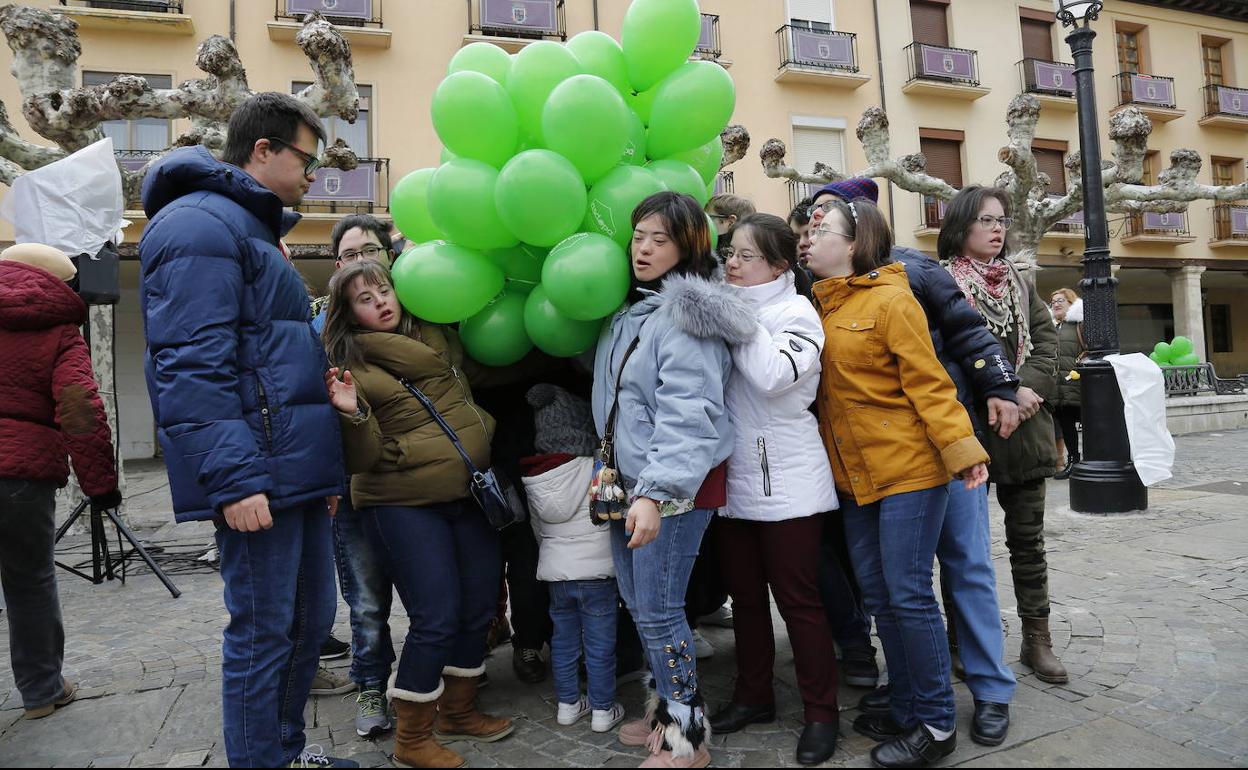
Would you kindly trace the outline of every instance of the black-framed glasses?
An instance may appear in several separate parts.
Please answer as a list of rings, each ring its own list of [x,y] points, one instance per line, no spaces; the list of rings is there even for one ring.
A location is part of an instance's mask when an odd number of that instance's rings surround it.
[[[370,244],[358,250],[348,251],[344,252],[339,256],[339,260],[345,263],[354,261],[361,258],[372,260],[377,260],[378,256],[386,251],[381,245]]]
[[[817,204],[813,204],[809,206],[806,212],[808,218],[813,219],[816,213],[817,212],[822,211],[825,216],[831,211],[836,199],[830,199]]]
[[[978,217],[977,220],[981,228],[987,231],[991,231],[999,224],[1003,230],[1008,231],[1014,223],[1014,219],[1010,217],[996,217],[985,215]]]
[[[266,137],[266,139],[272,143],[278,144],[294,152],[300,159],[304,161],[304,173],[307,177],[313,175],[317,169],[321,167],[323,162],[321,158],[307,153],[296,146],[278,137],[272,136]]]

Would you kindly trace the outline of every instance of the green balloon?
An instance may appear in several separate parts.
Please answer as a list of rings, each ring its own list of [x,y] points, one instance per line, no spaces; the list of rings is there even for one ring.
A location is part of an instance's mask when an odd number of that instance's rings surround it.
[[[1170,344],[1163,341],[1157,343],[1154,347],[1154,354],[1161,358],[1163,361],[1167,361],[1176,356]]]
[[[585,182],[591,184],[616,165],[625,151],[629,137],[629,110],[623,98],[608,82],[594,75],[577,75],[562,82],[551,93],[542,112],[542,133],[547,147],[569,159],[581,174]]]
[[[621,43],[631,85],[637,91],[646,91],[690,58],[701,36],[701,14],[696,0],[633,0],[625,15],[621,32]]]
[[[719,248],[719,241],[720,237],[714,220],[707,213],[706,218],[708,227],[708,231],[710,242],[712,252],[717,252]]]
[[[639,117],[644,125],[649,125],[654,99],[658,88],[634,94],[626,97],[629,105]]]
[[[602,320],[579,321],[570,318],[558,310],[551,302],[544,287],[539,284],[528,296],[524,310],[524,327],[529,337],[538,348],[547,354],[558,357],[571,357],[579,355],[593,346],[600,336]]]
[[[516,155],[500,172],[494,200],[503,223],[520,241],[540,247],[553,246],[576,231],[585,217],[587,197],[584,181],[572,163],[557,153],[547,150],[530,150]]]
[[[412,172],[404,176],[391,191],[390,200],[391,211],[395,225],[404,236],[413,243],[420,243],[431,240],[446,239],[444,233],[433,223],[428,204],[428,195],[431,181],[437,169],[433,168],[424,168]]]
[[[445,163],[457,157],[449,148],[443,147],[440,154],[440,163]]]
[[[451,59],[448,65],[447,75],[462,71],[472,71],[487,75],[501,85],[506,86],[511,65],[511,56],[501,48],[491,43],[483,42],[474,42],[460,49]]]
[[[627,165],[643,166],[646,162],[646,129],[640,118],[635,111],[630,110],[628,119],[629,131],[627,143],[619,163]]]
[[[603,318],[617,309],[625,299],[630,285],[631,270],[628,258],[623,248],[610,238],[594,233],[578,233],[563,241],[552,249],[543,267],[541,285],[550,301],[561,313],[574,320],[589,321]]]
[[[595,30],[589,30],[576,35],[566,42],[566,47],[576,58],[584,72],[604,79],[617,89],[623,97],[632,93],[623,52],[619,44],[608,34]]]
[[[466,352],[475,360],[488,366],[508,366],[520,360],[532,349],[533,345],[525,330],[525,317],[526,295],[504,292],[492,300],[484,309],[461,323],[459,327],[459,336]]]
[[[683,161],[697,170],[707,184],[713,184],[721,166],[724,151],[722,141],[718,135],[714,139],[699,147],[670,155],[666,159]]]
[[[506,91],[495,80],[479,72],[461,71],[447,76],[434,92],[431,110],[434,128],[445,147],[458,156],[482,161],[496,168],[501,167],[515,152],[519,139],[519,124],[515,109]]]
[[[1155,363],[1163,367],[1169,365],[1168,360],[1164,359],[1157,352],[1153,352],[1148,354],[1150,359]]]
[[[688,195],[697,200],[700,206],[704,206],[709,199],[707,192],[707,186],[697,170],[685,162],[669,159],[652,161],[645,166],[653,171],[669,190]]]
[[[651,156],[663,158],[678,152],[697,148],[718,137],[730,120],[735,107],[735,87],[730,76],[722,66],[708,61],[694,61],[682,65],[658,86],[649,122],[648,151]]]
[[[1174,359],[1194,353],[1194,345],[1191,339],[1184,336],[1177,336],[1171,341],[1170,346],[1172,353],[1172,359]]]
[[[630,165],[621,165],[612,170],[594,185],[589,192],[588,208],[583,229],[588,232],[600,234],[612,239],[621,246],[627,247],[632,237],[632,213],[639,203],[649,196],[667,189],[658,176],[648,169]]]
[[[487,251],[486,256],[502,269],[506,278],[508,291],[527,294],[540,283],[542,266],[549,250],[523,243],[512,247]]]
[[[1193,366],[1201,363],[1199,355],[1193,352],[1182,355],[1170,360],[1172,364],[1178,366]]]
[[[565,80],[581,73],[581,67],[575,56],[560,44],[550,41],[538,41],[527,45],[513,59],[506,89],[513,101],[521,129],[540,144],[545,144],[542,132],[542,112],[548,98],[555,87]]]
[[[457,158],[439,167],[431,180],[429,190],[429,209],[433,222],[452,242],[473,249],[485,249],[500,248],[516,244],[518,240],[505,225],[495,206],[495,192],[500,175],[494,168],[480,161],[466,158]]]
[[[442,241],[433,241],[412,247],[396,260],[391,270],[397,296],[405,308],[415,316],[433,323],[452,323],[466,319],[481,311],[489,301],[503,289],[504,279],[502,271],[480,252]]]

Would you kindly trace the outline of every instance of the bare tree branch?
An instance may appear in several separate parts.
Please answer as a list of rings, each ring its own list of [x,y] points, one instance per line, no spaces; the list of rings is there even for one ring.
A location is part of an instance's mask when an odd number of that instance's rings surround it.
[[[0,157],[11,161],[21,168],[27,170],[38,168],[65,157],[65,153],[58,149],[32,143],[20,137],[12,126],[4,103],[0,100]]]
[[[721,132],[720,139],[724,149],[724,154],[720,164],[720,170],[742,159],[748,151],[750,143],[750,135],[744,127],[739,125],[729,125]]]

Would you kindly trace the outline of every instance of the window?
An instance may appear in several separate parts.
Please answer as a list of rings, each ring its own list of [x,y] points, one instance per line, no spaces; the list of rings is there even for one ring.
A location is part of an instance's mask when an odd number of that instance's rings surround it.
[[[1052,195],[1064,195],[1067,191],[1064,162],[1066,153],[1065,143],[1045,140],[1034,140],[1033,145],[1033,154],[1036,159],[1038,170],[1050,176],[1050,183],[1046,191]]]
[[[1231,186],[1236,184],[1236,168],[1244,162],[1238,159],[1221,158],[1216,156],[1212,158],[1211,165],[1214,186]]]
[[[1205,85],[1226,85],[1226,71],[1224,55],[1224,49],[1226,41],[1214,38],[1202,37],[1202,56]]]
[[[115,152],[149,152],[166,150],[170,145],[172,138],[172,125],[170,120],[155,118],[142,118],[131,120],[117,120],[105,121],[101,125],[104,134],[112,139]],[[105,85],[118,77],[119,73],[83,71],[83,86]],[[173,87],[171,75],[137,75],[144,78],[152,89],[168,89]]]
[[[1138,74],[1141,70],[1141,57],[1140,36],[1138,30],[1130,30],[1118,27],[1116,31],[1117,49],[1120,73]]]
[[[962,164],[961,160],[962,138],[949,136],[951,134],[961,134],[961,132],[921,129],[920,142],[920,150],[927,160],[926,172],[930,175],[944,180],[957,190],[963,186]]]
[[[1209,305],[1210,322],[1208,326],[1212,343],[1210,353],[1233,353],[1231,318],[1231,306],[1227,304]]]
[[[1143,165],[1142,184],[1148,186],[1157,184],[1157,167],[1158,163],[1159,151],[1155,150],[1151,150],[1146,152]]]
[[[1022,35],[1023,51],[1024,58],[1054,61],[1052,26],[1052,21],[1023,17],[1020,21]]]
[[[803,126],[795,125],[793,129],[793,155],[797,169],[804,174],[813,173],[816,163],[822,163],[842,172],[846,171],[844,153],[845,133],[843,129]]]
[[[937,46],[946,47],[950,45],[948,30],[947,11],[947,2],[939,2],[935,0],[911,0],[910,4],[913,38],[914,42]]]
[[[833,31],[833,20],[831,4],[830,0],[789,0],[788,5],[791,25],[796,28],[823,31]]]
[[[338,117],[321,118],[326,134],[326,144],[333,144],[335,140],[341,138],[360,157],[373,157],[371,141],[370,121],[372,86],[357,85],[359,96],[359,113],[354,125]],[[311,84],[307,82],[295,82],[291,93],[298,93]]]

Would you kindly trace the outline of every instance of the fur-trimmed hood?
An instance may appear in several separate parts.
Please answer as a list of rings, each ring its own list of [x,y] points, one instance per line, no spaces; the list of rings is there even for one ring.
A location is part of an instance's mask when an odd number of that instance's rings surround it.
[[[726,283],[690,275],[677,275],[664,280],[661,290],[656,292],[643,289],[644,298],[634,305],[635,311],[650,308],[652,312],[663,312],[676,327],[692,336],[704,339],[720,338],[730,345],[742,344],[753,338],[755,313],[745,300]]]
[[[1084,305],[1082,299],[1076,299],[1074,303],[1069,308],[1066,315],[1065,322],[1078,324],[1083,322],[1084,318]]]

